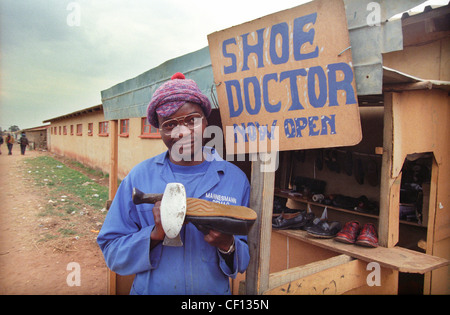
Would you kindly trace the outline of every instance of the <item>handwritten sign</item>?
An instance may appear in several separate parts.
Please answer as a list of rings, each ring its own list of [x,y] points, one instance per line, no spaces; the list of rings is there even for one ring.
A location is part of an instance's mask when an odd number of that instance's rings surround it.
[[[245,148],[245,152],[264,152],[276,150],[291,150],[356,145],[361,139],[361,129],[354,74],[344,6],[341,0],[317,0],[310,3],[263,17],[256,20],[208,35],[209,46],[223,129],[227,132],[226,143],[227,152],[238,152],[239,148]]]

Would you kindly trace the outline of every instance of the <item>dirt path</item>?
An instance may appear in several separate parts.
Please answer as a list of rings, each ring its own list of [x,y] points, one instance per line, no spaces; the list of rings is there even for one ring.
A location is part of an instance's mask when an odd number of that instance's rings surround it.
[[[50,242],[38,242],[43,225],[42,219],[38,215],[40,207],[48,202],[43,195],[24,174],[20,167],[24,158],[48,154],[41,152],[27,150],[25,157],[21,155],[19,145],[15,144],[13,148],[13,154],[8,156],[6,145],[1,145],[0,167],[0,294],[59,294],[107,294],[107,271],[102,254],[95,241],[96,235],[75,239],[64,241],[72,243],[62,249]],[[68,285],[68,279],[72,281],[73,286]],[[68,265],[72,262],[78,264]],[[79,279],[79,284],[75,281]]]

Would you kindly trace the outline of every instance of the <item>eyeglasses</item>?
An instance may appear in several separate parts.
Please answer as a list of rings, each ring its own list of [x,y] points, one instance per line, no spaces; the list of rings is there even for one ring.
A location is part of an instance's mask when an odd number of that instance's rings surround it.
[[[165,121],[161,124],[159,129],[163,133],[167,135],[171,135],[172,131],[182,123],[185,126],[192,130],[193,129],[201,125],[202,123],[203,115],[199,113],[193,113],[188,115],[187,115]]]

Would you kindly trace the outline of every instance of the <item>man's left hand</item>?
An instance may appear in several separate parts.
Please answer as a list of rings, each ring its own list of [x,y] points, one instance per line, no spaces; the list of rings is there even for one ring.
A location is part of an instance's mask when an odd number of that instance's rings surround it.
[[[228,251],[233,243],[234,236],[232,235],[222,233],[218,231],[212,230],[210,230],[208,234],[204,237],[205,241],[209,243],[209,244],[218,248],[223,251]]]

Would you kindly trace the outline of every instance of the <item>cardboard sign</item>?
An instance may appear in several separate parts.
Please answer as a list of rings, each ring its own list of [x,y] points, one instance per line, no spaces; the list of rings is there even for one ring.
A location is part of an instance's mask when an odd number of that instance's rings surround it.
[[[245,148],[245,153],[356,145],[361,139],[361,129],[354,74],[344,5],[341,0],[317,0],[310,3],[263,17],[256,20],[208,35],[211,60],[226,144],[227,152],[240,153]]]

